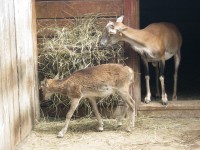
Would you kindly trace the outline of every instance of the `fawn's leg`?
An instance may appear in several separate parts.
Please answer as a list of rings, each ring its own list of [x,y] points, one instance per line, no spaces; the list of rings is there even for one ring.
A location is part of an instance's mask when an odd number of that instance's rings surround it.
[[[66,116],[65,125],[59,133],[58,133],[57,137],[60,138],[64,137],[64,135],[66,132],[68,128],[69,123],[71,118],[79,103],[80,99],[73,99],[69,102],[71,102],[70,108]]]

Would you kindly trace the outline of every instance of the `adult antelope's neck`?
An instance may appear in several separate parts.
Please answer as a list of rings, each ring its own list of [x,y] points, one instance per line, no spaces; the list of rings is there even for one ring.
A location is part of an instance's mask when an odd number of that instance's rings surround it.
[[[145,46],[146,45],[145,41],[146,39],[146,35],[144,31],[137,29],[135,29],[128,27],[127,28],[124,32],[123,30],[122,33],[123,41],[127,42],[132,45],[134,43],[136,43],[142,46]]]

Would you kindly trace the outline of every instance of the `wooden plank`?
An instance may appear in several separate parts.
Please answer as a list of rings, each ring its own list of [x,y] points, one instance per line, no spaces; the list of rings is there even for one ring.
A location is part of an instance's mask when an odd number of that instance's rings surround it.
[[[3,14],[2,21],[1,29],[0,33],[1,37],[0,37],[2,42],[3,41],[0,45],[1,45],[1,65],[2,63],[1,70],[1,88],[2,86],[1,97],[2,115],[1,120],[3,120],[3,124],[0,125],[2,130],[1,133],[5,136],[0,136],[0,141],[3,142],[0,149],[14,149],[14,147],[20,140],[20,124],[18,98],[18,90],[17,71],[16,54],[16,50],[15,45],[16,47],[15,38],[15,30],[14,9],[14,5],[13,1],[4,1],[1,6],[3,7],[1,14]]]
[[[9,9],[10,3],[6,1],[3,1],[0,7],[1,18],[0,23],[1,28],[0,29],[0,43],[1,49],[0,47],[1,53],[1,59],[0,57],[1,65],[1,100],[0,98],[2,109],[1,111],[2,115],[0,120],[2,119],[0,126],[1,133],[0,134],[0,142],[2,149],[10,149],[12,148],[12,144],[10,128],[10,119],[9,106],[10,102],[9,91],[7,81],[7,71],[8,67],[7,64],[7,60],[9,52],[9,47],[8,49],[9,41],[9,36],[8,38],[9,30],[9,19],[6,18],[9,16]]]
[[[34,92],[34,88],[38,85],[34,85],[35,75],[34,70],[33,49],[32,28],[32,9],[29,8],[31,8],[32,0],[15,0],[15,5],[16,35],[17,59],[18,69],[19,91],[19,99],[20,111],[21,135],[21,139],[24,139],[30,132],[33,126],[33,116],[34,108],[33,104]]]
[[[139,118],[140,116],[153,117],[162,118],[160,117],[165,118],[199,118],[200,116],[200,110],[194,109],[196,110],[164,110],[166,111],[160,110],[153,111],[147,110],[149,111],[140,111],[139,109],[138,113]]]
[[[0,119],[1,117],[0,122],[0,149],[7,149],[8,147],[5,143],[5,138],[6,140],[7,136],[5,136],[5,130],[6,126],[5,128],[6,123],[5,125],[4,114],[4,103],[3,98],[4,98],[3,96],[4,88],[0,88]],[[3,71],[3,65],[4,57],[1,57],[5,54],[4,53],[3,49],[5,48],[4,45],[3,41],[4,41],[5,22],[5,10],[4,12],[5,6],[3,4],[6,4],[4,3],[1,5],[0,6],[0,12],[2,15],[2,17],[0,21],[0,27],[1,25],[0,32],[0,54],[1,52],[0,59],[0,70]],[[3,73],[4,72],[0,73],[0,87],[3,87],[3,83],[4,77]],[[8,140],[9,142],[9,139]]]
[[[151,102],[148,104],[141,103],[140,108],[139,106],[139,110],[143,111],[150,110],[148,111],[161,110],[200,110],[200,100],[192,100],[190,101],[169,101],[169,103],[167,107],[165,107],[160,103],[162,102]]]
[[[138,55],[130,46],[131,45],[125,44],[125,50],[126,48],[125,55],[126,56],[128,56],[128,61],[127,59],[126,64],[132,68],[133,68],[134,72],[135,72],[134,77],[134,83],[133,92],[133,96],[136,102],[136,110],[137,110],[139,105],[141,101],[141,94],[140,71],[140,59]],[[133,28],[139,28],[139,1],[137,0],[124,0],[124,23],[129,26]]]
[[[38,58],[37,41],[37,32],[36,15],[36,5],[35,0],[32,0],[32,33],[33,49],[33,58],[34,68],[33,73],[34,71],[33,81],[33,85],[35,85],[34,88],[34,93],[33,97],[34,96],[32,100],[33,100],[34,106],[33,104],[34,108],[34,114],[33,119],[34,125],[39,121],[40,117],[40,111],[39,94],[39,89],[38,89],[39,87],[37,86],[39,82],[38,79]]]
[[[114,0],[106,1],[108,0],[94,1],[89,0],[87,1],[38,1],[36,4],[37,18],[62,18],[71,18],[79,16],[82,16],[86,14],[101,14],[104,16],[118,16],[123,13],[121,12],[123,11],[122,8],[123,4],[122,0]]]
[[[0,88],[0,119],[1,117],[0,122],[0,149],[4,149],[5,148],[4,145],[4,123],[3,118],[4,114],[2,113],[4,113],[3,108],[4,110],[3,103],[3,96],[2,91],[3,93],[3,88]],[[2,43],[3,40],[2,35],[4,34],[0,34],[0,51],[2,55],[3,44]],[[1,72],[0,74],[0,87],[2,87],[2,77],[3,79]],[[2,70],[2,64],[1,66],[2,62],[2,57],[0,60],[0,70]],[[0,28],[0,33],[2,33],[2,29],[4,28]],[[3,5],[0,5],[0,10],[1,12],[2,8],[1,6]]]
[[[18,89],[18,82],[17,65],[16,56],[17,58],[16,49],[16,44],[15,27],[14,8],[14,2],[11,2],[9,8],[9,16],[6,17],[9,19],[9,32],[7,40],[8,39],[9,41],[8,46],[9,54],[7,59],[6,57],[8,67],[7,68],[7,81],[9,93],[9,103],[10,111],[9,109],[10,117],[10,128],[12,145],[12,149],[14,149],[14,146],[20,142],[20,123],[19,108]]]
[[[5,144],[4,146],[5,142],[4,144],[5,137],[4,136],[5,132],[4,128],[5,130],[5,126],[3,118],[4,118],[4,109],[3,105],[4,107],[3,100],[3,96],[2,91],[3,93],[3,88],[0,88],[0,119],[1,117],[0,122],[0,149],[5,149]],[[3,41],[2,38],[2,33],[0,36],[0,51],[1,53],[2,47],[2,43],[1,41]],[[1,72],[0,74],[0,87],[2,87],[2,77],[3,79]],[[1,63],[2,59],[0,59],[0,70],[2,70],[2,65],[1,67],[2,61]],[[1,7],[0,5],[0,9],[1,11]],[[1,32],[1,30],[0,28],[0,34]]]
[[[158,117],[169,117],[173,118],[178,117],[186,118],[191,117],[200,117],[200,100],[192,100],[190,101],[170,101],[167,107],[165,107],[159,102],[151,102],[148,104],[141,103],[141,104],[138,110],[138,116]]]
[[[37,19],[37,29],[38,31],[42,29],[42,28],[49,27],[55,27],[53,26],[61,27],[70,26],[74,24],[75,23],[75,19]],[[105,26],[108,22],[109,21],[114,21],[117,19],[115,18],[107,17],[109,18],[98,18],[98,24],[103,26],[104,28]]]

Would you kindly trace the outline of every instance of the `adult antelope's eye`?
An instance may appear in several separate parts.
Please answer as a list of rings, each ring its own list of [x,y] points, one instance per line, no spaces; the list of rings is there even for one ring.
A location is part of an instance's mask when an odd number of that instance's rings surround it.
[[[114,25],[110,25],[110,29],[114,29]]]

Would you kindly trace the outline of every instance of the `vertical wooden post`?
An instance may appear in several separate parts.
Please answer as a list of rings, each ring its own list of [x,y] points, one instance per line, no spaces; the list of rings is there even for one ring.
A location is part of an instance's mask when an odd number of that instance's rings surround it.
[[[34,63],[34,72],[35,80],[33,81],[34,83],[34,85],[38,85],[38,59],[37,42],[37,37],[36,20],[36,7],[35,2],[36,4],[35,0],[32,0],[32,31],[33,47],[33,53],[34,61],[33,59]],[[40,113],[39,96],[39,91],[38,86],[35,86],[35,91],[33,97],[34,95],[34,104],[33,104],[35,107],[34,106],[33,119],[34,124],[37,119],[37,122],[40,118]]]
[[[132,95],[136,102],[136,111],[141,101],[141,87],[140,70],[140,59],[137,53],[126,43],[125,46],[125,55],[128,57],[128,61],[127,59],[126,64],[132,68],[133,68],[134,72],[135,72],[134,77],[134,87],[132,87]],[[124,0],[124,23],[129,26],[133,28],[139,28],[139,0]]]
[[[35,0],[14,0],[15,20],[15,34],[17,62],[18,84],[18,97],[19,101],[20,118],[17,120],[20,120],[20,138],[23,139],[29,134],[33,127],[36,115],[37,117],[39,117],[39,103],[38,94],[37,71],[37,66],[36,31],[36,21],[35,14],[33,14],[35,8],[36,7],[32,5],[35,3]],[[38,105],[37,107],[35,106]]]

